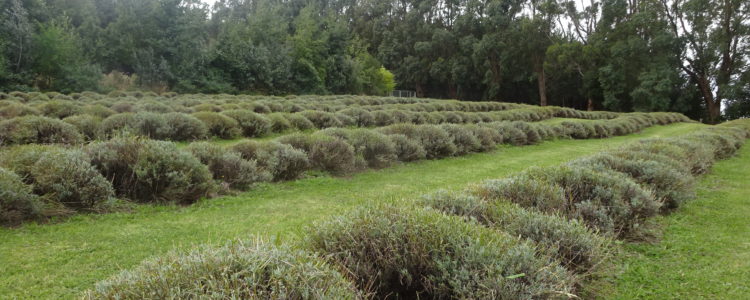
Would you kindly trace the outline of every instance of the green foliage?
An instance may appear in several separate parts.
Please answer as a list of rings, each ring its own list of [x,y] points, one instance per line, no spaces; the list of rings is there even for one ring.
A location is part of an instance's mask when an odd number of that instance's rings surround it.
[[[222,114],[213,112],[198,112],[191,115],[203,122],[211,135],[224,139],[231,139],[239,137],[242,133],[242,130],[236,120]]]
[[[74,126],[59,120],[36,116],[24,116],[5,120],[0,122],[0,145],[27,144],[45,144],[52,143],[75,144],[79,143],[83,141],[83,137]]]
[[[289,145],[273,141],[264,143],[260,143],[253,141],[244,141],[233,146],[232,149],[240,154],[245,159],[257,161],[259,168],[270,173],[274,181],[278,181],[293,180],[299,178],[303,172],[309,169],[310,165],[307,155],[304,151],[296,149]]]
[[[400,203],[396,204],[381,204],[358,209],[344,216],[336,217],[316,225],[309,234],[307,241],[312,249],[324,254],[351,274],[360,288],[373,291],[377,297],[425,297],[435,299],[443,299],[459,297],[477,298],[530,299],[535,297],[570,291],[572,279],[568,274],[543,256],[538,257],[533,246],[501,232],[493,231],[455,217],[449,217],[433,210],[425,210]]]
[[[173,143],[148,140],[136,138],[117,138],[104,142],[92,143],[85,148],[91,158],[91,162],[105,178],[111,181],[118,195],[139,202],[149,202],[189,204],[208,194],[213,188],[211,171],[190,153],[178,149]]]
[[[186,252],[174,252],[145,262],[133,270],[123,272],[111,278],[98,283],[95,288],[86,292],[83,299],[142,299],[158,295],[165,298],[230,298],[253,299],[359,299],[364,296],[345,277],[329,264],[314,254],[284,246],[275,246],[269,243],[257,241],[236,241],[219,248],[209,248],[205,247]]]
[[[30,177],[33,182],[34,192],[42,196],[46,201],[62,205],[68,208],[85,211],[94,209],[108,201],[114,194],[112,184],[99,173],[96,168],[92,166],[87,155],[80,150],[56,149],[42,153],[30,169]]]
[[[257,137],[265,135],[271,130],[271,121],[265,116],[246,110],[231,110],[222,112],[224,115],[228,116],[237,121],[238,124],[242,131],[243,136],[248,137]]]
[[[24,183],[20,176],[4,168],[0,168],[0,225],[16,225],[23,221],[32,219],[40,215],[42,206],[37,196],[32,193],[32,187]]]
[[[570,220],[554,215],[548,215],[532,210],[524,209],[517,205],[501,201],[486,202],[468,194],[452,194],[445,191],[440,191],[423,197],[422,203],[451,215],[456,215],[474,219],[485,225],[532,241],[538,246],[552,254],[565,267],[576,274],[590,274],[595,272],[608,256],[608,240],[587,228],[577,220]]]
[[[213,176],[214,180],[227,185],[233,188],[248,188],[253,184],[258,182],[270,180],[270,175],[259,169],[255,160],[248,160],[241,158],[240,153],[206,142],[191,143],[186,149],[189,151],[205,165],[207,165]]]

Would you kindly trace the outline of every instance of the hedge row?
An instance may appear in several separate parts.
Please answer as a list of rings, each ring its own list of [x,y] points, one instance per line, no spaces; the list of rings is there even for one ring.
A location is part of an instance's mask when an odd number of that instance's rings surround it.
[[[212,136],[223,139],[234,139],[240,137],[258,137],[273,133],[295,130],[321,129],[335,127],[380,127],[400,123],[423,124],[475,124],[502,121],[539,121],[555,117],[578,118],[599,118],[617,120],[611,115],[549,107],[537,107],[494,112],[469,113],[463,112],[415,112],[394,110],[370,112],[362,109],[352,108],[336,113],[308,110],[297,113],[283,113],[259,114],[249,110],[230,110],[222,112],[200,112],[189,114],[172,112],[162,113],[153,112],[121,113],[101,116],[86,114],[65,116],[62,120],[40,116],[26,115],[0,121],[0,145],[61,143],[72,144],[124,135],[137,135],[160,140],[185,141],[205,139]],[[631,116],[641,123],[648,125],[655,122],[661,124],[690,120],[680,114],[672,113],[637,114],[624,114],[620,117]],[[607,135],[596,122],[594,128],[583,123],[566,122],[562,124],[576,131],[575,138],[585,138],[592,135]],[[633,131],[626,128],[623,132]],[[623,133],[612,132],[617,135]]]
[[[651,195],[651,189],[665,187],[662,182],[649,180],[650,169],[664,169],[657,172],[680,172],[689,177],[699,174],[714,161],[732,155],[750,135],[750,130],[735,128],[749,125],[736,123],[724,128],[712,128],[678,138],[648,139],[606,154],[619,158],[623,163],[609,164],[604,154],[576,161],[564,166],[531,170],[505,180],[486,181],[459,193],[440,192],[425,196],[418,204],[402,202],[371,204],[341,216],[314,224],[295,249],[264,244],[233,244],[217,249],[203,249],[146,262],[133,271],[128,271],[100,283],[85,295],[90,298],[135,299],[157,296],[163,298],[202,297],[233,297],[248,298],[268,296],[301,299],[314,299],[327,296],[348,299],[374,298],[479,299],[530,299],[571,298],[580,292],[582,280],[606,259],[611,237],[620,233],[612,227],[602,227],[602,220],[625,213],[634,217],[623,228],[636,229],[634,225],[659,210],[666,199]],[[268,266],[259,271],[259,263]],[[628,163],[643,163],[634,167]],[[678,188],[667,184],[666,189]]]
[[[430,125],[399,124],[373,129],[330,128],[310,134],[297,133],[283,136],[273,141],[260,142],[248,140],[227,148],[204,142],[193,143],[184,149],[179,149],[174,143],[134,137],[121,137],[68,148],[50,145],[26,145],[11,147],[0,153],[0,166],[19,175],[48,206],[54,207],[56,212],[97,211],[117,197],[143,203],[167,203],[190,204],[203,197],[229,189],[245,189],[259,182],[293,180],[310,170],[326,171],[335,175],[345,174],[369,168],[384,168],[396,163],[427,159],[436,159],[492,150],[499,144],[523,145],[536,144],[546,139],[571,137],[582,138],[601,138],[616,134],[630,133],[650,125],[673,120],[667,115],[649,114],[645,115],[630,115],[607,121],[579,121],[551,125],[521,122],[496,122],[464,125],[452,124]],[[20,217],[7,217],[2,223],[16,223]],[[29,211],[25,218],[33,218],[39,214],[26,210],[20,211]]]

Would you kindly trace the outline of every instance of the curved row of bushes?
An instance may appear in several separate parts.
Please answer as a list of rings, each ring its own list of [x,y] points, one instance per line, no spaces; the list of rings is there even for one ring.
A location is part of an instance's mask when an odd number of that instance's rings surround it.
[[[578,118],[591,118],[597,113],[583,112],[570,109],[547,107],[536,107],[503,111],[471,113],[463,112],[417,112],[394,110],[376,111],[372,112],[358,108],[350,108],[337,113],[307,110],[297,113],[281,113],[261,114],[248,110],[230,110],[222,112],[198,112],[190,114],[173,112],[161,113],[145,111],[134,113],[129,112],[113,114],[101,113],[66,115],[60,120],[53,118],[31,115],[19,116],[0,122],[0,145],[61,143],[73,144],[127,134],[138,135],[158,140],[189,141],[215,137],[223,139],[233,139],[241,137],[260,137],[268,134],[296,130],[321,129],[335,127],[380,127],[400,123],[425,124],[471,124],[501,121],[539,121],[555,117]],[[673,113],[657,113],[643,114],[622,114],[622,116],[633,116],[656,120],[660,125],[680,121],[689,121],[684,115]],[[596,118],[613,119],[611,115],[603,115]]]
[[[416,203],[399,202],[371,204],[312,226],[295,247],[250,243],[231,244],[217,249],[202,249],[148,261],[132,271],[127,271],[101,283],[85,294],[87,298],[139,299],[156,295],[163,298],[200,297],[252,297],[268,295],[299,299],[326,297],[349,299],[419,298],[434,299],[549,299],[574,298],[581,293],[587,277],[607,258],[611,238],[636,228],[635,224],[663,209],[673,209],[665,204],[677,202],[670,192],[690,187],[682,184],[670,185],[657,175],[680,171],[683,176],[691,177],[706,171],[715,160],[731,156],[750,135],[750,130],[732,127],[750,127],[749,123],[708,129],[678,138],[646,139],[623,148],[575,161],[563,166],[531,170],[505,180],[486,181],[458,193],[440,192],[428,195]],[[659,197],[653,192],[656,188],[665,189]],[[629,215],[632,220],[620,219],[620,215]],[[268,265],[260,271],[258,265]]]
[[[293,180],[310,170],[320,170],[336,175],[345,174],[370,168],[384,168],[396,163],[428,159],[436,159],[492,150],[499,144],[528,145],[555,138],[600,138],[631,133],[652,125],[673,120],[650,114],[645,115],[630,115],[607,121],[588,121],[566,122],[554,125],[520,122],[497,122],[461,125],[455,124],[429,125],[399,124],[373,129],[328,128],[311,134],[297,133],[283,136],[272,141],[244,141],[227,148],[206,142],[193,143],[184,149],[179,149],[175,143],[135,137],[121,137],[80,146],[28,145],[10,147],[0,153],[0,167],[19,175],[41,199],[25,201],[31,203],[40,200],[48,206],[45,214],[32,210],[20,210],[26,213],[14,213],[17,217],[0,219],[0,223],[17,223],[21,219],[32,219],[40,215],[64,214],[79,211],[102,211],[118,197],[141,203],[167,203],[190,204],[203,197],[231,189],[246,189],[259,182]],[[27,207],[40,207],[35,203]]]

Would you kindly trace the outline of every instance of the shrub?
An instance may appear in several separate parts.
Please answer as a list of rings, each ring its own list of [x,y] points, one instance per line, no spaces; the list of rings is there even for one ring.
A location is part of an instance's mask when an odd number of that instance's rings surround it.
[[[276,246],[261,242],[244,242],[240,241],[228,244],[220,248],[201,248],[185,253],[172,252],[162,257],[146,261],[132,271],[125,271],[107,280],[98,283],[95,288],[84,293],[84,299],[144,299],[156,297],[170,299],[359,299],[364,297],[345,277],[322,259],[310,253],[282,246]]]
[[[233,139],[239,137],[242,132],[238,122],[227,116],[214,112],[198,112],[191,114],[195,117],[203,122],[211,135],[224,139]]]
[[[354,148],[356,153],[362,156],[370,168],[382,168],[387,167],[397,160],[397,154],[395,146],[391,140],[387,136],[377,132],[366,129],[360,129],[351,131],[349,142],[351,143]]]
[[[587,168],[567,166],[550,168],[533,168],[527,171],[519,179],[510,181],[510,185],[526,185],[530,182],[537,181],[554,185],[562,189],[566,198],[562,205],[553,211],[567,215],[570,219],[581,219],[588,225],[601,231],[617,234],[624,234],[639,226],[641,221],[658,213],[661,205],[649,191],[645,190],[629,178],[614,172],[598,172]],[[528,196],[510,195],[507,200],[518,204],[524,207],[540,207],[520,201],[515,198],[523,199]]]
[[[374,111],[373,113],[372,111],[373,120],[374,124],[379,127],[386,126],[396,123],[395,122],[393,118],[388,112],[384,111]]]
[[[420,160],[426,158],[426,152],[424,148],[417,142],[413,140],[402,134],[392,134],[387,137],[393,142],[396,155],[397,155],[398,160],[406,162]]]
[[[117,113],[113,110],[98,104],[93,104],[95,105],[87,105],[83,107],[83,113],[89,115],[95,116],[104,119],[108,117]]]
[[[354,147],[346,142],[342,139],[320,134],[311,135],[311,146],[308,155],[310,161],[313,167],[338,175],[347,173],[355,169],[355,151]]]
[[[299,133],[292,133],[294,134],[289,134],[278,138],[277,141],[280,143],[289,145],[297,149],[299,149],[309,154],[312,149],[313,142],[311,137],[307,134]]]
[[[36,109],[21,103],[11,103],[8,105],[6,105],[0,108],[0,118],[8,119],[18,117],[32,115],[39,115],[42,113]]]
[[[264,116],[248,110],[230,110],[223,112],[223,114],[232,118],[237,121],[239,126],[242,130],[243,137],[257,137],[265,135],[269,133],[271,129],[271,121]]]
[[[166,121],[161,114],[149,112],[138,112],[133,115],[133,127],[136,131],[140,135],[154,139],[166,139],[170,136],[171,129]]]
[[[316,128],[322,129],[332,127],[342,127],[343,123],[337,118],[334,113],[325,112],[321,111],[308,110],[297,113],[302,115],[314,124]]]
[[[305,171],[309,169],[309,161],[305,152],[297,149],[289,145],[273,141],[269,142],[261,143],[253,141],[244,141],[233,146],[233,149],[241,154],[243,158],[257,161],[260,168],[270,173],[274,181],[292,180],[296,179]]]
[[[452,124],[442,124],[440,127],[447,133],[453,141],[453,143],[456,147],[455,155],[463,155],[471,152],[475,152],[481,149],[481,144],[478,138],[474,136],[472,131],[460,125]]]
[[[352,118],[354,125],[358,127],[369,127],[375,125],[375,119],[372,113],[360,108],[353,107],[353,108],[344,109],[339,113],[344,114]]]
[[[76,104],[71,101],[57,100],[52,100],[44,103],[38,107],[39,111],[45,116],[50,117],[61,119],[70,116],[80,114],[83,112],[82,108]]]
[[[60,120],[37,116],[25,116],[11,119],[0,122],[0,145],[25,144],[47,144],[52,143],[75,144],[82,142],[84,137],[77,131],[76,127]]]
[[[565,190],[561,187],[555,184],[530,178],[523,173],[510,178],[487,180],[469,187],[472,194],[488,201],[493,201],[508,200],[518,204],[523,207],[531,207],[544,212],[553,213],[564,208],[567,204],[567,200],[565,196]]]
[[[292,123],[284,116],[284,113],[273,113],[266,116],[270,122],[270,132],[283,132],[292,129],[293,127]]]
[[[376,298],[402,298],[449,299],[456,298],[479,299],[524,299],[553,297],[554,293],[570,291],[571,279],[562,268],[555,266],[546,258],[535,256],[536,252],[531,245],[498,231],[493,231],[455,217],[450,217],[433,210],[428,210],[411,207],[399,207],[393,204],[381,204],[373,207],[366,207],[317,225],[308,236],[308,243],[313,250],[323,253],[350,273],[361,289],[373,290]]]
[[[647,186],[653,193],[657,199],[665,204],[661,208],[668,209],[673,209],[678,207],[683,203],[694,196],[693,191],[693,178],[689,172],[683,168],[677,169],[669,165],[653,160],[636,160],[630,159],[620,156],[619,157],[608,154],[599,154],[594,156],[572,162],[571,164],[591,168],[602,171],[612,171],[619,172],[633,179],[639,184]]]
[[[533,126],[526,122],[515,121],[511,123],[514,127],[522,131],[526,135],[526,139],[525,144],[533,145],[541,142],[542,138],[538,130]]]
[[[110,199],[114,193],[112,186],[90,163],[85,153],[79,150],[55,149],[42,154],[30,170],[35,193],[41,195],[48,201],[61,204],[66,207],[77,210],[90,210]]]
[[[90,115],[75,115],[63,119],[63,121],[76,127],[78,131],[82,134],[86,141],[90,141],[95,140],[98,138],[100,131],[100,125],[102,121],[99,117],[94,116]]]
[[[207,165],[213,176],[214,180],[224,183],[233,188],[246,188],[255,183],[270,180],[270,174],[259,170],[254,160],[247,160],[242,158],[239,153],[207,142],[192,143],[186,148],[202,163]]]
[[[211,174],[207,167],[189,153],[179,150],[174,143],[133,138],[117,138],[104,142],[99,142],[89,145],[86,150],[90,155],[92,163],[107,179],[111,181],[118,195],[129,198],[138,202],[159,202],[189,204],[194,202],[212,190]]]
[[[42,206],[36,195],[32,193],[32,187],[26,184],[22,181],[21,177],[9,170],[0,167],[0,225],[16,225],[23,221],[39,217]]]
[[[555,215],[548,215],[532,210],[527,210],[515,204],[502,201],[487,203],[476,197],[466,194],[453,194],[443,191],[425,196],[422,201],[428,206],[442,211],[449,214],[472,218],[487,226],[506,232],[513,236],[519,236],[534,242],[548,251],[566,268],[578,274],[590,273],[606,259],[608,240],[587,228],[576,220],[568,220]]]
[[[133,133],[135,124],[135,118],[133,113],[119,113],[111,116],[103,120],[100,125],[100,132],[101,136],[106,137],[113,137],[123,133]]]
[[[169,129],[169,139],[176,141],[188,141],[192,140],[203,139],[208,136],[208,129],[202,121],[190,115],[179,113],[168,113],[163,115],[163,117]]]
[[[395,124],[387,127],[379,128],[383,133],[390,134],[403,134],[412,139],[416,139],[425,150],[426,152],[426,157],[431,159],[445,157],[453,155],[457,150],[456,146],[447,132],[438,126],[432,125]]]
[[[299,130],[307,130],[315,128],[315,124],[308,119],[304,116],[296,113],[291,113],[293,114],[286,114],[285,116],[293,126]]]
[[[480,143],[478,151],[487,151],[494,150],[499,142],[502,142],[503,136],[497,132],[491,129],[486,127],[482,127],[475,125],[468,125],[464,127],[470,131],[477,138]]]
[[[702,174],[708,171],[713,164],[715,159],[713,150],[705,144],[692,140],[679,138],[677,139],[650,139],[642,140],[627,147],[627,150],[631,152],[641,152],[647,155],[653,155],[655,154],[667,156],[688,165],[692,174]]]

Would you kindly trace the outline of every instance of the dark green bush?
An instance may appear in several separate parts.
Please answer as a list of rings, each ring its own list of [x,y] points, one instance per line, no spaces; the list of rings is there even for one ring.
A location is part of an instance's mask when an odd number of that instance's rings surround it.
[[[213,187],[211,174],[207,167],[189,153],[178,149],[174,143],[134,138],[118,138],[103,142],[99,142],[89,145],[86,149],[90,156],[93,164],[107,179],[111,181],[118,195],[139,202],[157,202],[189,204],[208,194]]]
[[[169,128],[169,139],[176,141],[188,141],[202,139],[206,138],[208,135],[208,129],[202,121],[190,115],[179,113],[168,113],[163,115],[165,121]]]
[[[73,125],[66,123],[61,120],[38,116],[24,116],[2,121],[0,123],[0,145],[27,144],[48,144],[52,143],[73,144],[82,143],[83,137]]]
[[[33,181],[34,192],[40,195],[49,202],[56,203],[75,210],[91,210],[104,203],[112,197],[114,193],[111,183],[104,178],[90,162],[85,153],[79,150],[65,149],[54,149],[43,153],[30,169],[30,174]]]
[[[198,112],[191,115],[195,117],[203,122],[206,126],[210,134],[219,138],[226,139],[231,139],[238,138],[242,134],[242,130],[239,126],[239,123],[230,117],[214,112]]]
[[[9,170],[0,167],[0,225],[16,225],[26,220],[33,219],[40,215],[42,206],[36,195],[32,193],[32,187],[26,184],[22,181],[21,177]]]
[[[169,299],[358,299],[365,298],[350,281],[322,259],[313,254],[287,247],[260,242],[240,242],[232,243],[220,248],[201,248],[185,253],[172,252],[162,257],[146,261],[132,271],[125,271],[107,280],[98,283],[94,289],[86,292],[83,299],[131,299],[135,300],[156,298]]]
[[[246,188],[258,182],[267,181],[271,179],[271,175],[258,168],[255,160],[249,160],[243,159],[239,153],[207,142],[196,142],[189,145],[186,149],[189,151],[205,165],[207,165],[213,176],[214,180],[233,188]]]
[[[475,299],[515,299],[554,298],[571,290],[572,277],[546,257],[538,257],[533,246],[501,232],[493,231],[455,217],[450,217],[436,211],[411,207],[406,204],[381,204],[371,207],[366,207],[317,225],[308,235],[307,241],[312,249],[325,255],[344,268],[353,278],[361,289],[371,290],[376,298]]]
[[[296,149],[290,145],[273,141],[269,142],[244,141],[233,146],[232,149],[240,153],[243,158],[257,161],[259,167],[263,170],[269,172],[275,181],[293,180],[299,178],[302,173],[310,168],[310,164],[307,155],[304,151]]]
[[[576,220],[570,220],[554,215],[548,215],[532,210],[524,209],[517,205],[503,201],[486,202],[476,197],[466,194],[457,194],[441,191],[425,196],[422,201],[428,206],[442,211],[448,214],[472,218],[487,226],[506,232],[513,236],[518,236],[532,241],[549,251],[567,269],[578,274],[592,273],[607,257],[607,247],[609,241],[592,231]]]
[[[63,121],[76,127],[78,131],[82,134],[85,140],[89,141],[96,140],[99,136],[100,131],[100,127],[102,120],[98,117],[90,115],[85,114],[83,115],[78,115],[66,117]]]
[[[232,118],[238,122],[239,126],[242,130],[242,135],[246,137],[258,137],[263,136],[269,133],[271,129],[271,121],[267,117],[248,110],[231,110],[227,111],[224,111],[223,114]]]

